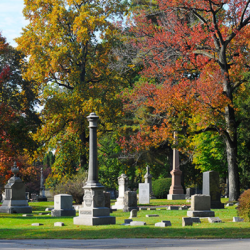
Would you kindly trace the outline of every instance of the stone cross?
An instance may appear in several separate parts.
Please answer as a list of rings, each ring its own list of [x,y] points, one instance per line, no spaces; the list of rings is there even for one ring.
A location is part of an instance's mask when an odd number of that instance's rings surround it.
[[[173,150],[173,170],[171,171],[172,179],[172,184],[169,191],[168,199],[170,200],[185,199],[184,191],[182,186],[181,183],[181,176],[182,172],[179,167],[179,152],[175,147]],[[178,133],[174,132],[174,138],[176,146],[178,144],[177,139],[177,134]]]

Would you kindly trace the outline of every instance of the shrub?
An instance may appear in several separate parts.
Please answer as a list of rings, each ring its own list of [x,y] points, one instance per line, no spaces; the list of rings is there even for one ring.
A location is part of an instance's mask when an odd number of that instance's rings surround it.
[[[73,199],[74,200],[76,204],[81,204],[83,200],[84,191],[83,188],[84,185],[87,180],[87,172],[80,172],[70,177],[72,178],[66,177],[64,177],[59,184],[58,183],[52,191],[53,196],[54,195],[61,194],[68,194],[72,195]]]
[[[249,189],[245,191],[240,195],[239,202],[238,211],[238,215],[244,219],[246,221],[250,221],[250,189]]]
[[[152,182],[152,189],[153,193],[156,198],[167,198],[167,194],[168,195],[172,180],[171,178],[161,178],[163,179],[158,179]]]

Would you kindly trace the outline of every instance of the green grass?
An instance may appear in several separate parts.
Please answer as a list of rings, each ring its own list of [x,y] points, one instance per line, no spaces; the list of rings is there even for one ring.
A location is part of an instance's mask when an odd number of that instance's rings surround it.
[[[195,224],[191,227],[182,227],[182,217],[187,217],[187,211],[183,210],[174,210],[138,211],[138,217],[133,220],[145,221],[147,225],[135,227],[121,225],[129,216],[129,212],[116,211],[110,214],[116,217],[116,225],[92,226],[85,226],[73,225],[73,217],[52,217],[49,215],[39,215],[39,213],[44,212],[45,208],[53,206],[53,202],[31,202],[30,205],[33,209],[33,217],[23,217],[22,214],[0,214],[0,239],[39,239],[43,238],[50,239],[54,238],[61,239],[83,239],[118,238],[250,238],[250,222],[244,222],[236,223],[232,222],[233,217],[238,215],[235,206],[222,209],[215,209],[215,216],[221,218],[223,223],[214,224],[208,223],[207,219],[201,219],[201,224]],[[152,200],[149,206],[154,206],[187,204],[185,201]],[[161,228],[155,227],[154,224],[162,220],[171,220],[172,227]],[[64,222],[65,227],[54,227],[54,222]],[[32,223],[41,223],[45,225],[37,227],[31,226]],[[146,214],[159,214],[159,217],[146,217]],[[228,200],[222,200],[223,203]]]

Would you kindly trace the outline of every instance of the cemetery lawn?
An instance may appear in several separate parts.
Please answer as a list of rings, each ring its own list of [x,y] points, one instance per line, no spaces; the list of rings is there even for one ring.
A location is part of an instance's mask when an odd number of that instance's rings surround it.
[[[203,239],[208,238],[250,238],[250,222],[232,222],[234,216],[237,216],[237,209],[233,206],[222,209],[214,209],[216,217],[219,217],[224,223],[208,223],[207,219],[202,219],[200,224],[196,223],[188,227],[182,227],[182,217],[187,217],[187,210],[145,210],[138,211],[138,217],[133,219],[135,221],[142,221],[146,222],[147,226],[123,226],[124,220],[129,218],[129,212],[125,213],[119,210],[110,214],[116,217],[116,225],[90,226],[73,225],[73,217],[52,217],[49,215],[39,215],[39,213],[45,213],[45,208],[49,207],[53,207],[53,202],[30,202],[29,204],[33,210],[33,217],[23,217],[22,214],[0,214],[0,239],[97,239],[120,238],[199,238]],[[159,206],[158,209],[165,205],[184,205],[187,201],[171,201],[160,199],[155,200],[151,200],[150,206]],[[153,226],[155,223],[164,220],[170,220],[173,225],[170,227],[162,228]],[[64,222],[65,226],[61,227],[54,227],[54,222]],[[160,217],[146,217],[146,214],[158,214]],[[31,226],[32,223],[39,223],[44,224],[41,226]],[[223,198],[221,202],[227,202]]]

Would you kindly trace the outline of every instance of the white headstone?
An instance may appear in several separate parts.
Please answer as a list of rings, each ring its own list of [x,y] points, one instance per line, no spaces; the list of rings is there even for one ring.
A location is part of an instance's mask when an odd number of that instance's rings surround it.
[[[150,184],[148,183],[139,183],[139,203],[142,204],[149,204],[150,202]]]

